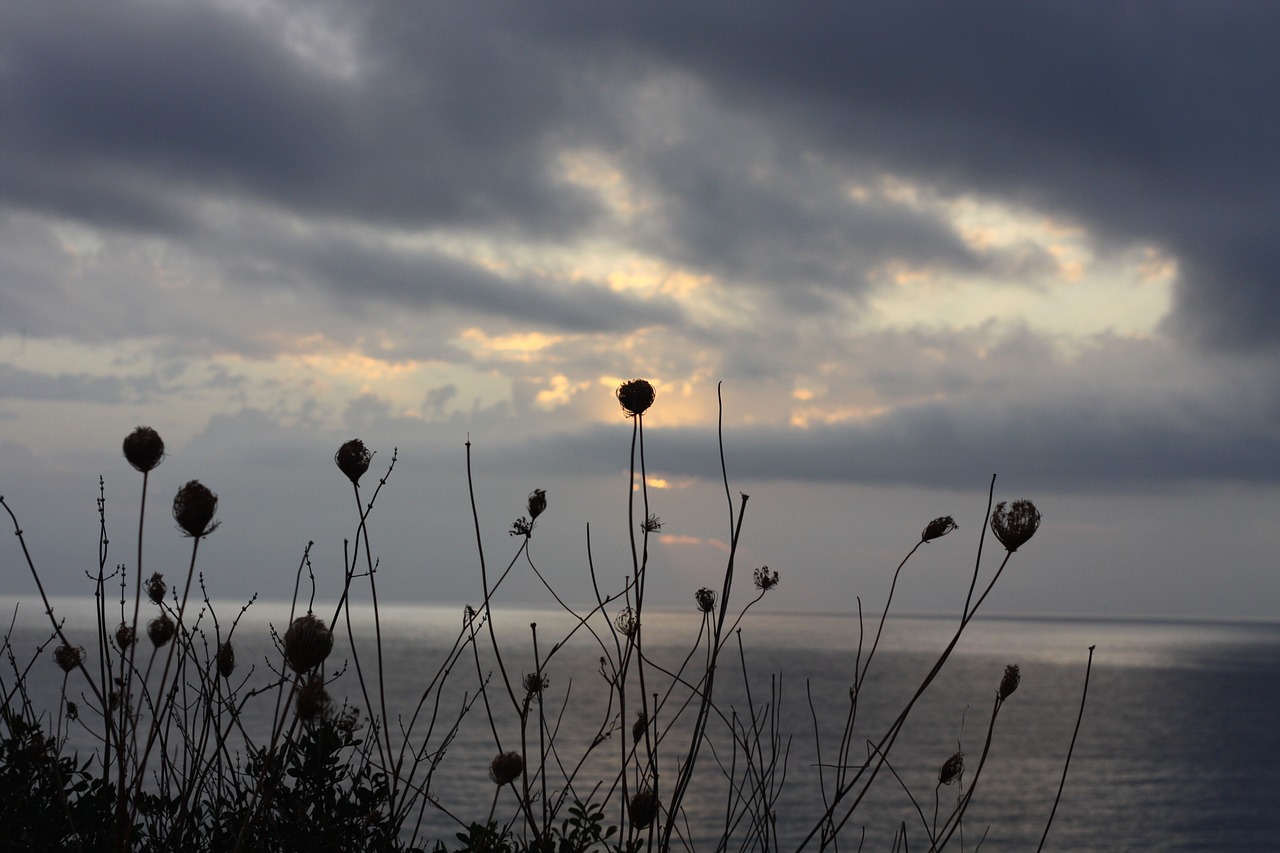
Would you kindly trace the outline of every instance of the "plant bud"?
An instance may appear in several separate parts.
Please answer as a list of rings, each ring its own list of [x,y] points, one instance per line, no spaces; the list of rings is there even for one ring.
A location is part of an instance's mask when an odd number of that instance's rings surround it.
[[[520,752],[511,751],[498,754],[491,762],[489,770],[489,775],[492,781],[500,787],[512,783],[524,773],[524,763]]]
[[[211,533],[218,525],[213,519],[217,506],[218,498],[214,493],[198,481],[192,480],[182,487],[175,496],[173,507],[173,515],[180,528],[190,537],[199,538]]]
[[[993,533],[1009,552],[1015,552],[1035,534],[1041,521],[1041,514],[1030,500],[1021,499],[1013,501],[1006,509],[1006,501],[998,503],[991,517],[990,524]]]
[[[123,452],[126,459],[137,471],[145,473],[155,468],[162,460],[164,453],[164,443],[156,431],[150,427],[139,426],[123,440]]]
[[[633,417],[642,415],[654,402],[656,394],[652,385],[644,379],[637,379],[622,383],[616,391],[617,399],[627,415]]]
[[[344,443],[335,454],[334,461],[340,469],[355,485],[360,479],[369,467],[373,454],[360,439],[353,439]]]
[[[299,674],[306,673],[323,663],[332,651],[333,643],[333,636],[329,628],[318,618],[310,613],[294,620],[285,634],[284,641],[285,656],[291,668]]]
[[[161,647],[173,639],[176,632],[176,626],[172,619],[165,613],[150,621],[147,629],[148,635],[154,646]]]

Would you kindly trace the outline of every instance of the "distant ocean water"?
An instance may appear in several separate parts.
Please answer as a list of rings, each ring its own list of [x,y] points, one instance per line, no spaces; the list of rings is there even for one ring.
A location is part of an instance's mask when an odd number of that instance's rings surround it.
[[[995,691],[1007,663],[1020,664],[1022,684],[1001,711],[991,751],[964,825],[964,849],[991,851],[1034,851],[1049,815],[1079,707],[1089,646],[1096,647],[1084,721],[1046,849],[1064,851],[1275,850],[1280,841],[1280,624],[1038,618],[980,618],[971,625],[951,661],[917,706],[890,756],[894,770],[931,818],[939,765],[959,747],[972,769],[980,755]],[[793,849],[821,813],[814,720],[828,763],[847,710],[859,638],[856,616],[751,613],[740,633],[752,696],[747,699],[735,640],[722,666],[717,695],[721,708],[745,718],[769,696],[772,675],[782,702],[775,722],[789,751],[785,783],[776,808],[780,850]],[[854,755],[865,757],[865,741],[877,738],[923,678],[955,629],[956,616],[890,616],[863,692]],[[389,713],[406,719],[462,622],[462,607],[384,607],[382,623]],[[564,716],[560,739],[564,761],[581,753],[605,716],[607,693],[598,672],[600,648],[582,631],[552,657],[543,710]],[[486,774],[496,745],[479,704],[463,721],[431,788],[444,806],[464,819],[484,819],[494,790]],[[913,847],[925,847],[920,815],[897,780],[886,773],[847,825],[841,849],[855,850],[865,829],[865,850],[887,850],[904,821]],[[495,607],[494,624],[513,680],[533,669],[530,623],[536,623],[543,657],[572,623],[561,613]],[[714,849],[723,820],[727,792],[708,749],[700,757],[700,781],[686,800],[695,850]],[[268,622],[283,632],[289,609],[275,604],[255,604],[236,631],[238,672],[265,673],[270,646]],[[670,666],[682,659],[698,628],[697,612],[649,612],[645,618],[646,653]],[[21,667],[47,635],[39,605],[24,598],[11,641]],[[62,674],[49,659],[35,662],[28,680],[34,702],[55,708]],[[90,607],[82,601],[55,602],[75,642],[91,645]],[[611,741],[594,752],[585,772],[600,777],[617,764],[619,739],[630,740],[630,717]],[[456,708],[464,690],[475,690],[475,663],[468,656],[454,672],[443,709]],[[506,749],[515,747],[512,709],[502,687],[491,691]],[[428,807],[422,834],[452,841],[457,825]],[[372,622],[367,618],[353,626],[367,672],[372,660]],[[663,748],[662,771],[674,779],[676,755],[688,745],[683,736]],[[336,699],[360,697],[350,668],[330,690]],[[350,642],[339,631],[330,670],[349,660]],[[71,746],[91,749],[89,736],[73,730]],[[954,803],[956,789],[943,787],[941,810]],[[224,626],[239,605],[218,607]],[[864,657],[876,623],[867,617]],[[7,625],[15,602],[0,598]],[[11,688],[14,674],[6,661],[2,684]],[[265,701],[258,712],[264,728],[272,706]],[[495,663],[487,653],[480,664],[487,674]],[[711,736],[726,744],[722,729],[711,726]],[[514,802],[505,791],[498,814]],[[650,690],[662,679],[650,670]]]

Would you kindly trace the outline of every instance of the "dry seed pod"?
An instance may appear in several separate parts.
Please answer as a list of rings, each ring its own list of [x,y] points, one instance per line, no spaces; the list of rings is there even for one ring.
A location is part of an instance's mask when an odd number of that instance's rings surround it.
[[[638,743],[643,737],[648,724],[647,716],[644,711],[637,712],[637,719],[633,724],[632,731],[633,739],[633,743]]]
[[[1020,683],[1020,670],[1018,664],[1011,664],[1006,667],[999,687],[998,694],[1001,701],[1006,700],[1018,687]]]
[[[211,533],[219,524],[213,520],[218,500],[217,495],[198,481],[192,480],[182,487],[176,495],[173,504],[173,515],[179,527],[190,537],[199,538]]]
[[[153,603],[160,604],[164,599],[167,590],[167,586],[162,575],[157,572],[152,575],[144,585],[146,591],[149,598]]]
[[[218,673],[225,679],[229,679],[235,668],[236,662],[234,649],[229,640],[223,642],[219,645],[216,657],[216,664]]]
[[[123,452],[126,459],[137,471],[145,473],[155,468],[162,460],[164,453],[164,442],[155,430],[146,426],[139,426],[123,440]]]
[[[656,393],[651,383],[643,379],[635,379],[623,383],[616,391],[617,399],[627,415],[632,417],[642,415],[654,402]]]
[[[84,657],[84,648],[63,644],[56,648],[53,655],[55,663],[67,674],[79,666]]]
[[[172,640],[176,632],[176,626],[172,619],[165,613],[150,621],[147,629],[148,635],[154,646],[160,647]]]
[[[333,649],[333,635],[327,626],[318,618],[310,613],[294,620],[285,634],[284,641],[285,654],[290,667],[300,674],[308,672],[323,663]]]
[[[714,611],[717,597],[717,593],[709,588],[703,587],[698,590],[695,594],[695,600],[699,611],[703,613],[710,613]]]
[[[991,517],[990,524],[992,531],[1009,552],[1015,552],[1035,534],[1041,521],[1041,514],[1030,500],[1020,499],[1007,506],[1003,501],[998,503]]]
[[[136,634],[134,628],[127,624],[122,622],[116,629],[115,636],[118,648],[122,651],[126,650],[132,646],[136,641]]]
[[[373,452],[367,449],[362,440],[358,439],[353,439],[344,443],[335,454],[334,460],[339,469],[356,485],[369,466],[372,458]]]
[[[942,537],[958,528],[958,526],[950,515],[933,519],[924,529],[921,537],[923,542],[929,542],[935,539]]]
[[[964,763],[964,754],[961,752],[956,752],[944,762],[939,771],[939,782],[944,785],[950,785],[957,781],[963,771]]]
[[[629,811],[631,824],[635,828],[641,830],[647,828],[653,821],[657,814],[658,808],[657,798],[652,791],[646,789],[638,792],[631,798]]]
[[[521,776],[524,770],[524,763],[520,752],[511,751],[498,754],[491,762],[489,770],[489,775],[492,781],[500,787],[512,783]]]
[[[615,617],[614,624],[618,631],[629,638],[634,638],[640,624],[638,620],[637,615],[631,607],[626,607]]]
[[[531,520],[535,520],[547,507],[546,492],[542,489],[535,489],[528,497],[527,509]]]

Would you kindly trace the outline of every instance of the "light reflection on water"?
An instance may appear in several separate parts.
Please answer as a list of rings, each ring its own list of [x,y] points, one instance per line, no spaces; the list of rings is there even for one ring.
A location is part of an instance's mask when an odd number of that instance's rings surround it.
[[[1089,646],[1096,646],[1088,707],[1048,850],[1270,850],[1279,836],[1280,738],[1272,719],[1280,697],[1280,626],[1267,624],[993,618],[974,621],[948,667],[914,712],[892,753],[893,766],[928,818],[932,817],[938,766],[959,746],[973,765],[981,751],[996,686],[1006,663],[1020,663],[1023,683],[1000,714],[992,750],[965,826],[965,850],[989,827],[983,851],[1034,850],[1051,807],[1077,713]],[[751,613],[741,633],[753,704],[745,696],[736,645],[719,683],[721,708],[746,717],[768,697],[771,674],[780,673],[779,729],[789,754],[786,782],[777,807],[780,847],[794,847],[823,809],[816,776],[815,719],[827,762],[845,717],[859,638],[856,616]],[[890,617],[865,686],[857,731],[859,744],[878,737],[918,684],[955,629],[956,617]],[[381,611],[390,714],[406,718],[462,623],[462,607],[391,606]],[[566,759],[583,753],[606,715],[608,694],[596,670],[601,652],[590,635],[582,631],[551,658],[545,714],[565,714],[558,742]],[[432,788],[450,810],[468,819],[483,819],[493,792],[486,769],[495,749],[491,730],[478,708],[463,723]],[[865,825],[868,849],[887,849],[900,822],[906,822],[915,846],[924,847],[919,815],[901,786],[886,774],[849,823],[853,850]],[[536,623],[543,658],[574,623],[562,613],[495,608],[495,626],[512,678],[533,669],[530,623]],[[701,780],[685,800],[697,849],[711,849],[722,824],[728,790],[716,779],[715,756],[704,750]],[[667,665],[675,665],[698,632],[697,613],[649,613],[645,620],[646,651]],[[287,606],[257,604],[237,630],[237,651],[242,669],[266,673],[268,621],[282,629],[288,618]],[[42,612],[28,600],[20,611],[13,643],[21,666],[42,637]],[[594,780],[610,775],[633,720],[629,712],[623,730],[589,756],[583,776]],[[36,662],[29,680],[36,703],[55,704],[62,674],[48,660]],[[74,640],[90,646],[91,602],[56,602]],[[452,674],[449,710],[475,685],[475,663],[468,656]],[[679,729],[662,748],[660,769],[671,779],[688,734]],[[491,693],[505,717],[498,727],[507,750],[519,742],[508,699]],[[352,624],[365,661],[371,660],[372,620],[366,613]],[[428,808],[427,835],[451,840],[457,827]],[[344,629],[340,629],[331,664],[339,668],[351,655]],[[360,695],[350,670],[330,692]],[[864,659],[877,622],[865,617]],[[956,789],[942,788],[940,807],[945,813]],[[511,792],[503,792],[498,812],[515,808]],[[264,728],[273,703],[263,702],[257,717]],[[92,741],[77,733],[71,745],[88,749]],[[239,605],[219,606],[223,624]],[[490,672],[495,662],[485,654],[480,668]],[[13,602],[0,601],[8,616]]]

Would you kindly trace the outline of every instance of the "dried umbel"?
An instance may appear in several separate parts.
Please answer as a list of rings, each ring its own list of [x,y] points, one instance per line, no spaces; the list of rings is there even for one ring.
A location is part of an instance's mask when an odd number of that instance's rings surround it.
[[[1015,552],[1035,534],[1041,521],[1041,514],[1030,500],[1020,499],[1008,504],[1002,501],[998,503],[991,517],[990,524],[993,533],[1009,552]]]
[[[753,574],[753,582],[755,587],[762,592],[766,592],[776,587],[779,582],[779,575],[777,571],[771,571],[767,565],[756,569]]]
[[[216,657],[216,665],[218,673],[225,679],[229,679],[234,671],[236,664],[234,648],[229,640],[223,642],[219,645]]]
[[[542,489],[535,489],[528,497],[527,506],[530,520],[534,520],[547,508],[546,492]]]
[[[140,472],[146,473],[152,470],[161,462],[164,455],[164,442],[155,430],[146,426],[139,426],[123,440],[123,452],[126,459],[134,468]]]
[[[176,632],[176,626],[173,620],[166,614],[162,614],[148,623],[147,634],[154,646],[160,647],[172,640]]]
[[[641,830],[647,828],[653,821],[657,814],[658,808],[657,798],[651,790],[644,789],[633,795],[629,804],[629,819],[632,826],[636,829]]]
[[[656,394],[652,384],[643,379],[635,379],[623,383],[616,391],[617,399],[628,416],[633,417],[642,415],[653,404]]]
[[[198,481],[192,480],[182,487],[176,495],[173,504],[173,516],[179,527],[190,537],[199,538],[211,533],[219,524],[212,520],[217,508],[218,497],[214,493]]]
[[[154,603],[159,604],[163,601],[167,590],[167,586],[164,580],[163,575],[157,572],[152,575],[144,585],[146,591],[149,599]]]
[[[1018,664],[1011,664],[1006,666],[998,691],[998,695],[1001,701],[1006,700],[1018,687],[1020,683],[1020,670]]]
[[[492,781],[500,787],[514,782],[523,774],[524,770],[523,758],[519,752],[512,751],[500,753],[490,762],[489,775]]]
[[[373,454],[360,439],[353,439],[344,443],[335,454],[334,460],[339,469],[356,485],[364,473],[368,470]]]
[[[522,683],[527,695],[531,697],[539,696],[549,685],[549,678],[539,673],[534,672],[525,674]]]
[[[950,785],[956,782],[963,771],[964,765],[964,754],[961,752],[956,752],[944,762],[939,771],[939,782],[943,785]]]
[[[84,648],[62,644],[55,649],[53,656],[55,662],[65,673],[69,673],[80,665],[84,658]]]
[[[122,622],[117,628],[115,632],[115,638],[118,648],[122,651],[129,649],[136,641],[136,632],[132,626]]]
[[[635,611],[631,607],[626,607],[615,617],[614,624],[618,631],[629,638],[633,638],[638,630],[639,626],[639,620]]]
[[[654,514],[650,514],[641,525],[642,531],[647,534],[660,531],[663,525],[661,518]]]
[[[922,542],[928,542],[941,537],[957,529],[958,526],[950,515],[933,519],[924,529],[922,533]]]
[[[702,587],[695,594],[695,599],[698,610],[704,613],[712,613],[715,608],[717,597],[716,592],[710,588]]]
[[[323,678],[314,675],[309,677],[298,691],[296,702],[296,713],[301,720],[308,722],[325,718],[328,714],[332,704],[326,689]]]
[[[306,673],[323,663],[332,651],[334,641],[332,633],[322,620],[312,614],[308,614],[295,619],[286,632],[284,639],[284,649],[287,662],[294,671],[300,674]]]
[[[66,707],[66,715],[67,719],[74,722],[79,718],[78,706],[76,702],[72,701],[68,701]]]

